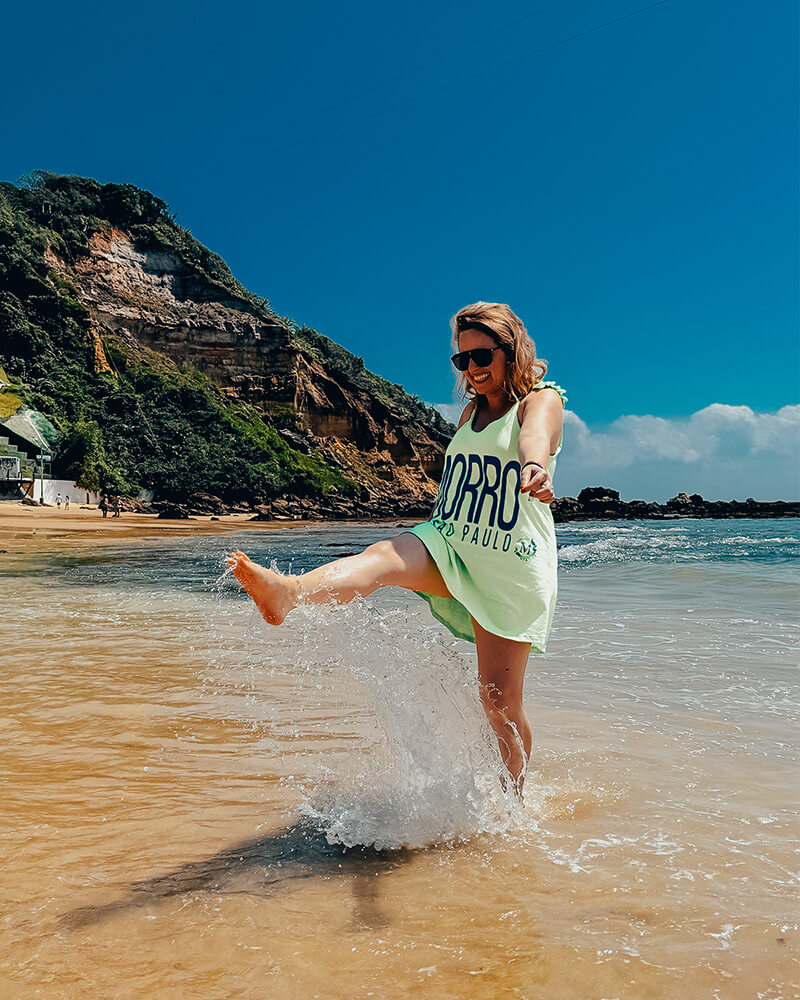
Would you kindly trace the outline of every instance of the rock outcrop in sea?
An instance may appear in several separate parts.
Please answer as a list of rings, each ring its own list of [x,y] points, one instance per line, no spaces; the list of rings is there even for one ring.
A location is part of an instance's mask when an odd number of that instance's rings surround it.
[[[760,502],[748,497],[745,501],[713,501],[704,499],[700,494],[688,495],[682,492],[671,498],[664,504],[635,499],[631,501],[622,501],[618,491],[605,487],[588,487],[581,490],[577,498],[568,496],[558,498],[551,504],[554,522],[594,520],[632,519],[719,518],[747,518],[792,517],[800,516],[800,502]]]

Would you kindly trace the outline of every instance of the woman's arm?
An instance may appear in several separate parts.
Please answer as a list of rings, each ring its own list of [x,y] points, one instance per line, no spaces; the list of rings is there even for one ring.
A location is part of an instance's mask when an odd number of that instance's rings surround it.
[[[556,451],[562,430],[564,405],[558,392],[541,389],[528,394],[519,406],[522,413],[521,426],[518,443],[518,452],[521,469],[521,493],[527,492],[541,501],[549,504],[554,500],[553,484],[546,470],[549,456]],[[533,465],[525,465],[529,462],[539,463],[543,468]]]

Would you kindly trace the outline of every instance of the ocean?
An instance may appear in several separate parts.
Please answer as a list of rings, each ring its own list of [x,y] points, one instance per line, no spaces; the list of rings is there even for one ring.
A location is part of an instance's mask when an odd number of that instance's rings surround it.
[[[70,539],[32,549],[21,538],[0,559],[4,599],[2,662],[2,923],[0,927],[0,997],[309,998],[386,998],[570,1000],[666,997],[784,1000],[798,996],[798,836],[800,523],[796,520],[680,520],[559,523],[559,598],[547,653],[529,661],[524,698],[535,736],[524,807],[502,793],[499,755],[477,699],[475,648],[437,624],[420,597],[392,587],[347,605],[298,607],[278,629],[265,623],[224,565],[233,548],[284,571],[297,573],[402,531],[388,525],[290,525],[225,535],[118,540]]]

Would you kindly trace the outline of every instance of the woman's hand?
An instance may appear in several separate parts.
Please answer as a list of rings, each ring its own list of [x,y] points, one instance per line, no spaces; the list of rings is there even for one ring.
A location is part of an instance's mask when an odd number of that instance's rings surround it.
[[[529,499],[535,498],[544,503],[550,504],[554,499],[553,485],[550,477],[546,470],[541,469],[536,465],[528,464],[521,470],[521,482],[520,493],[529,493]]]

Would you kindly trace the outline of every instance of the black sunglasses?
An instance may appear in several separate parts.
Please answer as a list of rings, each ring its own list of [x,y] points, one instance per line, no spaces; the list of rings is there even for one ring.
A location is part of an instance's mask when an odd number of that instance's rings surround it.
[[[497,347],[491,348],[479,348],[455,354],[450,358],[456,369],[463,372],[468,370],[471,358],[474,361],[477,367],[486,367],[490,366],[493,360],[493,353],[499,349],[505,349],[505,345],[498,345]]]

